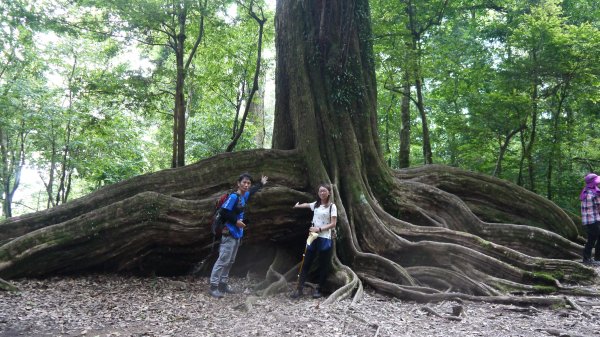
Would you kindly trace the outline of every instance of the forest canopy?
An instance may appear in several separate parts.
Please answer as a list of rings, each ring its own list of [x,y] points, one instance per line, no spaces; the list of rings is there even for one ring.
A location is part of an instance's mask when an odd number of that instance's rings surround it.
[[[181,1],[185,21],[172,24],[177,14],[161,1],[63,1],[59,0],[31,1],[18,0],[0,3],[1,20],[0,81],[1,198],[3,218],[56,206],[105,186],[138,175],[173,166],[175,137],[174,120],[178,108],[184,107],[185,165],[225,151],[240,128],[246,105],[250,107],[235,150],[270,147],[274,106],[274,4],[260,1]],[[422,2],[370,0],[377,85],[377,121],[383,155],[391,169],[434,163],[445,164],[500,177],[548,198],[567,210],[577,213],[577,196],[584,174],[597,169],[600,159],[597,120],[600,115],[599,96],[599,11],[592,1],[436,1]],[[185,79],[178,93],[178,49],[183,62],[189,62]],[[258,93],[248,102],[259,58]],[[251,2],[255,13],[266,21],[260,34],[258,21],[250,13]],[[258,53],[259,35],[262,41],[262,54]],[[343,101],[346,95],[340,91],[336,99]]]

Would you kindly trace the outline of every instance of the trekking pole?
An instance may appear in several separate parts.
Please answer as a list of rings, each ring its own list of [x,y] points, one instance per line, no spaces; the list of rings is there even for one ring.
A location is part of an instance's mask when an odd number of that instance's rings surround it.
[[[300,277],[302,270],[305,257],[308,246],[306,244],[304,251],[298,272],[297,277],[297,287],[301,286],[300,285]]]
[[[306,253],[308,248],[313,241],[318,237],[318,234],[314,232],[310,232],[308,238],[307,238],[305,247],[298,273],[297,278],[297,287],[301,286],[300,285],[300,278]]]

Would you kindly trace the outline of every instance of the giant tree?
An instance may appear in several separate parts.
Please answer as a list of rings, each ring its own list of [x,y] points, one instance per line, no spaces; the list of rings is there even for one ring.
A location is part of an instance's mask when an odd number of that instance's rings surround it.
[[[363,284],[400,298],[425,301],[455,298],[482,299],[489,301],[552,304],[562,303],[563,298],[513,297],[499,296],[515,292],[538,293],[542,292],[569,293],[573,291],[558,281],[585,281],[594,277],[594,271],[572,260],[578,259],[581,246],[577,244],[577,230],[568,216],[552,203],[519,187],[495,178],[436,165],[393,172],[386,166],[381,155],[376,125],[376,90],[367,0],[303,1],[280,0],[277,5],[276,26],[277,32],[276,109],[273,150],[247,151],[223,154],[192,165],[137,177],[105,188],[61,207],[12,219],[2,224],[0,254],[0,277],[8,278],[94,270],[181,273],[211,252],[211,238],[206,224],[214,199],[242,170],[269,175],[273,184],[257,196],[255,207],[249,211],[255,219],[246,239],[245,260],[238,261],[239,266],[258,267],[260,260],[269,259],[266,290],[282,287],[295,271],[287,256],[302,249],[306,227],[297,224],[305,218],[290,208],[297,201],[306,201],[314,197],[312,190],[320,181],[333,183],[335,201],[339,208],[339,230],[333,262],[335,270],[328,280],[334,291],[327,302],[351,295],[360,298]]]

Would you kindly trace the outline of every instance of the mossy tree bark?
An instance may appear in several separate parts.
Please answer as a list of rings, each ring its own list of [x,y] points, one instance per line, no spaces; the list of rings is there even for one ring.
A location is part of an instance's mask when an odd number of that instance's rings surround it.
[[[550,304],[563,303],[563,298],[514,298],[510,293],[573,293],[573,289],[562,286],[563,281],[591,282],[596,275],[593,270],[574,261],[580,258],[579,232],[570,217],[550,202],[517,186],[495,178],[436,165],[393,172],[386,166],[381,156],[377,133],[376,90],[367,0],[280,0],[277,5],[276,29],[277,35],[276,111],[273,150],[246,151],[223,154],[192,165],[137,177],[105,188],[88,196],[49,210],[7,220],[0,227],[0,277],[7,279],[94,270],[129,271],[175,274],[187,272],[193,265],[211,255],[212,239],[207,228],[214,201],[243,171],[270,176],[270,182],[251,204],[251,222],[236,266],[246,269],[266,270],[265,294],[294,278],[294,265],[302,251],[309,214],[292,210],[293,203],[314,200],[314,188],[321,182],[332,182],[339,213],[334,271],[328,280],[334,290],[327,302],[353,295],[359,300],[363,283],[397,297],[421,301],[462,298],[501,302]]]

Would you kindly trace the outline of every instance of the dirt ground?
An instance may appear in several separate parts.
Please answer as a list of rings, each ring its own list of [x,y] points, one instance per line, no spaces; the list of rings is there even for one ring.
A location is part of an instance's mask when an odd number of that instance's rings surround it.
[[[463,303],[449,302],[422,304],[401,301],[384,296],[367,289],[364,299],[352,308],[348,299],[328,306],[320,305],[323,299],[314,299],[308,296],[298,300],[291,300],[286,293],[258,299],[249,313],[238,308],[250,294],[251,282],[243,278],[231,280],[231,284],[244,293],[230,295],[223,299],[215,299],[208,296],[207,278],[146,278],[109,275],[91,275],[89,276],[52,278],[41,280],[26,279],[13,281],[22,291],[16,293],[0,292],[0,336],[376,336],[600,336],[600,298],[573,297],[582,308],[583,312],[569,308],[539,308],[467,302]],[[459,316],[452,316],[452,308],[461,304],[464,313]],[[427,308],[432,309],[442,317],[435,316]]]

